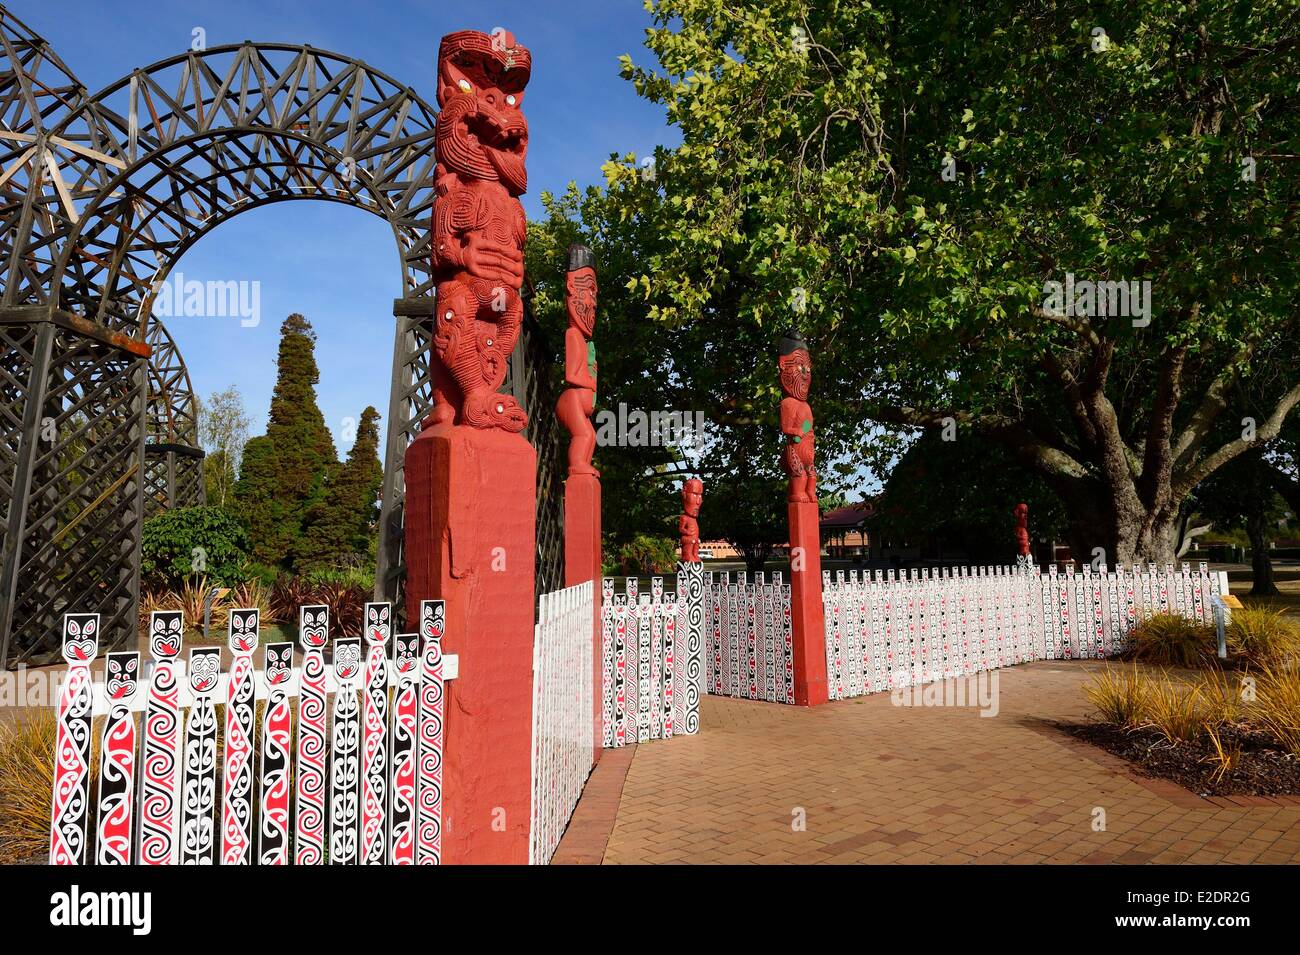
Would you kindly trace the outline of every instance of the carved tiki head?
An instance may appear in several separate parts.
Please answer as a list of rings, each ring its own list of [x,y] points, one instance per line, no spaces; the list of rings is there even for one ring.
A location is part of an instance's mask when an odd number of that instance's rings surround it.
[[[322,605],[308,605],[300,607],[300,619],[299,636],[304,649],[321,649],[326,645],[328,638],[329,610],[328,606]]]
[[[266,681],[271,687],[287,683],[292,672],[293,652],[293,644],[289,642],[267,643],[264,652],[264,670]]]
[[[364,626],[364,635],[368,645],[380,647],[384,647],[387,643],[391,634],[391,604],[386,602],[365,603]]]
[[[251,654],[257,647],[259,640],[259,610],[254,608],[232,609],[229,616],[229,633],[228,644],[232,653],[239,655]]]
[[[574,244],[568,248],[568,267],[566,277],[566,308],[569,325],[578,329],[586,338],[591,338],[594,330],[598,287],[592,251],[584,245]]]
[[[196,695],[209,695],[217,688],[221,669],[221,651],[219,647],[197,647],[191,649],[189,668],[190,687]]]
[[[179,654],[181,647],[183,623],[183,613],[179,611],[153,611],[150,616],[149,648],[154,659],[160,661],[173,659]]]
[[[109,653],[106,658],[105,689],[109,699],[115,701],[126,701],[135,695],[138,686],[139,664],[139,653],[135,651]]]
[[[436,153],[439,164],[466,178],[501,182],[510,194],[517,197],[526,191],[527,177],[525,162],[529,129],[522,113],[523,93],[531,74],[531,55],[508,31],[498,30],[491,35],[476,31],[460,31],[443,36],[439,50],[437,99],[442,111],[438,120]]]
[[[361,641],[357,638],[340,638],[335,640],[334,647],[334,663],[336,675],[340,682],[349,683],[355,680],[360,670],[361,662]]]
[[[685,514],[694,518],[698,518],[701,509],[703,488],[702,481],[696,478],[689,478],[683,484],[681,492]]]
[[[417,666],[419,656],[420,634],[397,634],[394,638],[394,667],[399,674],[406,674],[413,673]]]
[[[64,621],[62,648],[62,655],[68,664],[87,664],[94,660],[98,651],[98,635],[100,615],[95,613],[65,614]]]
[[[781,387],[785,394],[800,401],[807,401],[810,390],[812,371],[811,359],[805,342],[802,336],[797,330],[791,329],[781,338],[778,362]]]

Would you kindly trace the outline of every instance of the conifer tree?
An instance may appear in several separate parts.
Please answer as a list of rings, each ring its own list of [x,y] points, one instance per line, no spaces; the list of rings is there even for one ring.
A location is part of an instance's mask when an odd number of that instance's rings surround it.
[[[316,337],[308,320],[294,312],[283,322],[277,362],[277,380],[272,396],[267,434],[250,440],[246,446],[235,497],[249,529],[254,554],[261,563],[288,568],[300,550],[307,515],[323,501],[327,480],[338,465],[333,441],[315,397],[319,374],[314,355]]]
[[[362,414],[355,442],[345,462],[329,480],[322,502],[312,509],[295,564],[298,570],[307,571],[339,566],[355,555],[368,553],[378,515],[377,506],[383,473],[378,454],[378,413],[374,407],[367,407]]]

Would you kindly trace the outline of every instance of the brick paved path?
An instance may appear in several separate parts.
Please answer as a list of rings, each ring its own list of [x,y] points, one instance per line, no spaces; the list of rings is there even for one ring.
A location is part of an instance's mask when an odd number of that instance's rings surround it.
[[[809,709],[706,697],[700,735],[605,752],[555,857],[555,863],[955,863],[959,862],[1068,863],[1281,863],[1300,862],[1300,805],[1267,800],[1205,800],[1171,783],[1140,779],[1119,759],[1043,725],[1042,720],[1078,719],[1087,711],[1079,687],[1101,664],[1042,662],[999,671],[1000,713],[982,718],[976,708],[894,706],[886,693]],[[1094,810],[1105,810],[1105,831],[1093,831]],[[806,812],[806,832],[791,831],[798,810]]]

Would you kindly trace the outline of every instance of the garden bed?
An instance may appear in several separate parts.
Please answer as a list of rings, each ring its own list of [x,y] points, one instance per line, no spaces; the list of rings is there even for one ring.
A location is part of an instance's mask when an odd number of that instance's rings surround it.
[[[1101,748],[1131,763],[1141,775],[1173,781],[1202,796],[1253,795],[1257,796],[1300,795],[1300,759],[1280,748],[1270,735],[1247,727],[1223,726],[1219,733],[1220,745],[1239,751],[1234,767],[1222,772],[1218,750],[1210,740],[1204,738],[1171,744],[1160,730],[1149,728],[1128,729],[1105,723],[1058,724],[1059,728],[1076,738]]]

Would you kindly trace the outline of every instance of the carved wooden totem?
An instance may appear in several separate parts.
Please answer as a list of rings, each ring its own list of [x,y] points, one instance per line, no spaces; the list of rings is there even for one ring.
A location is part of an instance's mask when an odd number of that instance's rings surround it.
[[[557,416],[571,435],[568,453],[568,474],[598,474],[592,465],[596,441],[596,434],[590,419],[594,409],[597,369],[594,345],[591,341],[596,317],[597,281],[592,252],[586,246],[574,244],[568,249],[568,268],[566,280],[566,307],[568,326],[565,336],[565,376],[567,387],[557,402]]]
[[[433,410],[426,425],[462,425],[520,433],[526,425],[526,413],[512,397],[499,394],[524,315],[519,290],[523,279],[526,218],[518,197],[525,192],[528,127],[520,108],[531,70],[531,53],[504,30],[491,36],[474,30],[446,34],[439,49],[437,98],[441,111],[436,122],[436,196],[433,215],[432,266],[437,288]]]
[[[1031,555],[1030,536],[1027,528],[1028,506],[1023,502],[1016,505],[1013,511],[1016,523],[1015,535],[1017,543],[1017,566],[1026,569],[1031,568],[1033,563]]]
[[[789,478],[788,501],[792,503],[810,503],[816,500],[815,446],[812,412],[808,400],[812,374],[811,361],[806,344],[798,331],[792,329],[782,338],[778,361],[781,387],[785,395],[781,402],[779,415],[781,431],[786,437],[787,443],[782,456],[783,465]]]
[[[702,503],[703,484],[701,480],[694,478],[684,481],[681,492],[684,512],[679,518],[679,528],[681,547],[681,561],[685,563],[695,563],[699,561],[699,546],[700,542],[698,520]]]

